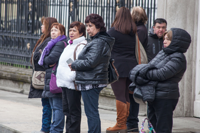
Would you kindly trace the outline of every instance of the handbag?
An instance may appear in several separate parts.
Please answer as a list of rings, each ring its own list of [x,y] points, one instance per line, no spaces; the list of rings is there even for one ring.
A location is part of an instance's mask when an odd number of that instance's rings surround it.
[[[148,60],[146,52],[138,37],[137,32],[135,35],[136,39],[135,52],[136,59],[139,65],[140,64],[147,64],[148,62]]]
[[[62,93],[62,88],[57,86],[56,81],[56,74],[55,73],[57,64],[55,64],[52,70],[50,82],[49,84],[50,88],[50,92],[53,93]],[[63,43],[65,44],[65,48],[67,46],[66,42],[63,41]]]
[[[115,82],[119,79],[119,75],[117,70],[115,66],[114,65],[114,59],[111,58],[109,61],[108,70],[108,80],[109,84],[111,84]],[[109,44],[108,45],[110,49],[111,52],[111,48]]]
[[[139,133],[146,133],[144,129],[144,125],[146,120],[148,121],[148,127],[149,131],[147,132],[152,133],[156,133],[156,132],[153,127],[151,123],[148,118],[145,118],[142,123],[141,125],[141,129],[140,129]]]
[[[46,72],[44,71],[35,71],[34,61],[32,59],[33,69],[34,71],[32,77],[32,86],[36,89],[41,89],[42,90],[43,89],[45,84],[44,85],[45,77]],[[33,51],[33,55],[34,57],[34,53]]]
[[[108,69],[108,77],[109,81],[108,79],[109,84],[113,83],[119,79],[119,75],[117,70],[115,66],[114,65],[114,59],[110,59]]]

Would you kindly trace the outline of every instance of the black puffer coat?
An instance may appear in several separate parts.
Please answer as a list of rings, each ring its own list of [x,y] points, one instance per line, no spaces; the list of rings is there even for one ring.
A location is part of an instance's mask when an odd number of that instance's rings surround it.
[[[191,42],[191,38],[189,34],[184,30],[176,28],[172,28],[173,37],[170,45],[159,52],[155,58],[150,62],[149,61],[149,65],[153,65],[158,69],[155,69],[151,70],[146,72],[148,73],[141,73],[142,76],[146,76],[148,80],[158,81],[158,82],[156,89],[156,98],[163,99],[178,99],[179,95],[179,88],[178,84],[179,82],[182,78],[186,69],[186,59],[183,53],[185,53],[187,50]]]
[[[39,52],[40,48],[42,51],[51,39],[49,36],[48,38],[47,38],[38,46],[37,47],[34,52],[33,61],[34,63],[35,71],[45,71],[44,67],[43,67],[38,64],[39,58],[40,60],[41,53]],[[39,98],[43,97],[41,96],[43,91],[44,90],[36,89],[32,86],[32,84],[31,82],[30,91],[28,97],[29,98]]]
[[[95,35],[95,36],[91,38],[93,40],[87,44],[82,50],[79,55],[77,60],[74,61],[71,66],[73,68],[72,69],[76,70],[76,78],[75,80],[76,84],[108,84],[108,68],[109,60],[111,56],[111,48],[113,47],[114,41],[115,39],[111,37],[105,32],[100,32]]]
[[[44,90],[42,94],[43,99],[44,98],[51,97],[61,97],[62,95],[61,93],[55,94],[51,93],[50,91],[49,82],[50,84],[51,75],[53,67],[49,67],[49,65],[58,64],[59,59],[61,54],[63,51],[65,47],[65,45],[63,41],[65,41],[67,44],[67,40],[68,39],[57,42],[51,50],[49,54],[44,57],[43,65],[45,69],[46,73],[45,78],[45,85]]]

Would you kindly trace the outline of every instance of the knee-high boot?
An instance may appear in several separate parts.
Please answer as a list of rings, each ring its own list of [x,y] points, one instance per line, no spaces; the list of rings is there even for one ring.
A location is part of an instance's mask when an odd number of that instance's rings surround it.
[[[113,127],[111,127],[107,128],[106,133],[127,133],[126,118],[127,120],[127,104],[120,101],[116,100],[117,116],[117,122],[115,126]]]

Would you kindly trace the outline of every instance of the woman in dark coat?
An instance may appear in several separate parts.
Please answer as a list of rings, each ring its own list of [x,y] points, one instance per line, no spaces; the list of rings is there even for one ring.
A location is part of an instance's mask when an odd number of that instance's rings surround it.
[[[137,7],[133,7],[131,15],[132,15],[133,20],[135,23],[137,27],[137,34],[139,38],[139,39],[142,44],[144,48],[145,49],[146,49],[148,41],[148,34],[147,29],[145,25],[148,19],[144,9],[142,7],[138,6]],[[130,106],[129,115],[127,119],[127,126],[128,132],[138,132],[138,124],[139,120],[138,118],[139,108],[139,104],[135,102],[135,100],[133,98],[133,93],[131,92],[129,92]]]
[[[179,88],[178,84],[182,78],[186,70],[186,66],[187,64],[186,59],[184,54],[187,50],[191,42],[191,38],[190,36],[185,30],[177,28],[173,28],[169,31],[165,32],[163,40],[164,48],[157,54],[155,58],[148,63],[146,67],[145,67],[139,71],[139,76],[137,76],[136,80],[139,79],[138,81],[142,81],[149,80],[156,82],[157,82],[157,84],[155,88],[155,98],[153,102],[148,102],[148,117],[154,128],[157,133],[171,133],[172,131],[173,119],[173,112],[178,102],[179,96],[180,96],[179,92]],[[149,70],[145,68],[149,67],[154,69]]]
[[[56,22],[58,21],[54,18],[50,17],[43,17],[41,21],[42,22],[41,31],[43,33],[39,40],[37,42],[33,50],[31,58],[31,63],[34,67],[35,71],[45,71],[45,69],[41,66],[38,63],[39,59],[41,55],[41,52],[50,40],[50,30],[52,23]],[[51,117],[51,108],[49,103],[49,99],[47,98],[42,98],[41,93],[42,95],[43,90],[39,89],[35,89],[32,85],[32,83],[31,82],[30,90],[28,98],[41,98],[43,108],[42,123],[42,127],[41,131],[45,133],[49,132],[50,131]]]
[[[64,123],[64,117],[62,105],[62,93],[51,93],[50,90],[50,84],[52,69],[55,66],[53,65],[57,65],[61,54],[63,51],[66,45],[65,45],[67,41],[67,37],[65,35],[65,27],[62,25],[58,23],[53,23],[51,27],[51,38],[52,38],[44,49],[41,56],[39,62],[38,60],[38,64],[44,67],[46,72],[45,79],[45,86],[42,95],[42,97],[47,98],[49,98],[49,100],[51,107],[53,111],[53,120],[51,126],[50,132],[53,133],[63,133]],[[55,71],[57,68],[56,66],[56,68]],[[56,76],[56,71],[55,74]]]
[[[88,120],[88,126],[89,130],[88,133],[101,133],[101,123],[99,115],[98,106],[99,95],[101,90],[108,85],[108,70],[109,60],[111,56],[111,50],[114,43],[114,38],[111,37],[106,33],[106,29],[105,24],[102,17],[97,14],[89,14],[91,15],[87,16],[85,20],[87,33],[88,33],[92,40],[83,48],[79,55],[77,60],[76,60],[71,64],[68,65],[72,68],[71,69],[76,71],[76,77],[75,81],[77,85],[77,89],[81,91],[82,99],[83,99],[85,112]]]
[[[112,50],[111,57],[115,60],[114,64],[118,71],[119,75],[119,80],[111,84],[114,93],[116,98],[117,118],[117,122],[115,126],[107,128],[107,133],[115,133],[119,132],[123,133],[126,132],[127,128],[126,124],[127,118],[129,114],[130,101],[129,98],[129,91],[128,86],[129,86],[131,82],[128,77],[129,77],[129,73],[132,68],[138,64],[136,60],[135,53],[135,44],[136,40],[135,39],[135,35],[137,28],[133,20],[132,19],[129,9],[124,7],[122,7],[117,11],[114,22],[112,23],[112,27],[108,32],[109,35],[115,38],[115,43]]]

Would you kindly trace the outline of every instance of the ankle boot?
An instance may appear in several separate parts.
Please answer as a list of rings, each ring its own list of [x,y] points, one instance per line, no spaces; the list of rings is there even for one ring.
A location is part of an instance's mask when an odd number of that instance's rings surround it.
[[[127,133],[126,119],[127,117],[127,104],[120,101],[116,100],[117,116],[117,122],[115,126],[113,127],[111,127],[107,128],[106,133]]]

